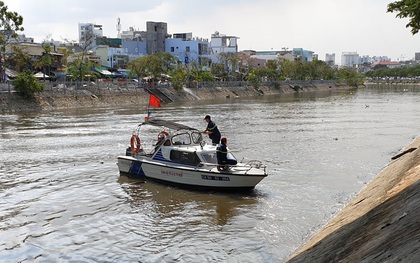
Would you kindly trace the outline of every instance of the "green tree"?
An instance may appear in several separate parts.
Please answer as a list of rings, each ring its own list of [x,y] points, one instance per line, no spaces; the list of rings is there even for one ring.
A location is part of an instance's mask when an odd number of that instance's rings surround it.
[[[253,86],[254,88],[258,88],[260,86],[261,82],[261,78],[255,74],[256,69],[254,68],[253,70],[252,68],[249,74],[246,78],[246,80],[250,82]]]
[[[173,87],[176,89],[180,89],[187,80],[188,74],[186,69],[180,66],[181,67],[178,67],[172,71],[172,79],[171,79]]]
[[[389,4],[388,3],[387,12],[393,13],[397,13],[396,17],[399,18],[409,18],[409,21],[407,25],[406,23],[406,28],[411,28],[411,32],[413,35],[418,33],[420,29],[420,4],[418,0],[402,0],[400,1],[396,1]]]
[[[240,58],[237,53],[234,53],[224,52],[219,54],[219,59],[220,63],[224,66],[224,70],[226,71],[224,75],[226,75],[228,79],[234,78],[234,72],[238,69],[240,60]]]
[[[295,67],[294,62],[286,59],[280,59],[280,62],[279,60],[281,75],[286,79],[291,79],[294,77]]]
[[[11,38],[17,38],[17,31],[22,31],[25,29],[22,27],[23,21],[23,17],[16,12],[8,11],[8,7],[4,3],[3,1],[0,1],[0,59],[0,68],[2,72],[4,70],[4,66],[3,62],[7,60],[6,55],[6,46],[8,42]]]
[[[346,82],[347,85],[354,86],[356,87],[364,82],[364,76],[360,74],[357,73],[355,69],[349,68],[340,68],[337,73],[340,81]]]
[[[167,53],[158,53],[141,57],[135,60],[130,62],[127,67],[130,71],[133,76],[137,76],[139,80],[144,77],[151,77],[152,81],[156,81],[161,78],[162,74],[170,74],[175,68],[178,62],[177,58],[171,54]]]
[[[45,43],[42,43],[43,52],[41,56],[34,64],[35,68],[42,70],[44,79],[45,82],[45,77],[46,71],[49,76],[50,74],[50,68],[52,64],[52,57],[51,52],[52,54],[52,49],[50,45],[44,42]]]
[[[67,64],[67,73],[71,75],[73,80],[76,80],[81,81],[86,80],[87,76],[91,77],[91,76],[96,74],[92,71],[92,68],[96,66],[95,64],[88,59],[87,52],[83,51],[73,56],[73,61],[72,61]]]
[[[13,69],[17,71],[18,72],[20,72],[24,70],[29,70],[30,67],[32,63],[30,55],[18,45],[16,44],[12,44],[10,45],[11,49],[11,53],[7,60],[7,64],[13,67]]]
[[[33,97],[35,93],[40,92],[43,90],[44,86],[39,83],[39,82],[31,72],[27,70],[24,71],[18,74],[18,76],[14,79],[12,83],[16,91],[18,91],[22,96],[29,97]]]
[[[211,71],[212,75],[219,79],[220,80],[226,80],[228,76],[223,64],[212,64],[211,67]]]

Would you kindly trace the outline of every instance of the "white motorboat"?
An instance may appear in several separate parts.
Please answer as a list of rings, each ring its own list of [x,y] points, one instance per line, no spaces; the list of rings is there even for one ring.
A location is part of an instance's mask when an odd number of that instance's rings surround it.
[[[253,189],[263,178],[267,176],[266,167],[262,162],[256,160],[244,161],[240,161],[235,165],[222,165],[218,164],[216,150],[217,146],[208,144],[204,141],[201,133],[196,129],[171,121],[152,119],[154,120],[148,120],[138,125],[131,138],[131,145],[127,148],[125,156],[118,156],[118,167],[121,174],[142,179],[151,179],[165,183],[197,188],[203,188],[227,190]],[[158,137],[163,139],[157,143],[150,143],[152,149],[144,149],[141,143],[141,135],[140,130],[151,131],[150,126],[158,127],[157,133]],[[227,157],[234,158],[230,150]]]

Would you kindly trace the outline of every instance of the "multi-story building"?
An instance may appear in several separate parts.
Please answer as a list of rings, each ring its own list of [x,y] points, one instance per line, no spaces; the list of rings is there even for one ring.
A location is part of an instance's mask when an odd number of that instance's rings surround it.
[[[124,48],[120,48],[110,47],[106,45],[99,45],[96,49],[96,54],[100,59],[100,65],[103,67],[118,69],[119,68],[125,68],[129,61],[129,55],[125,52]]]
[[[237,53],[238,51],[238,47],[237,40],[240,38],[236,36],[230,36],[222,34],[216,31],[215,33],[211,35],[210,48],[210,52],[209,57],[213,63],[220,63],[221,59],[220,54],[225,53]]]
[[[295,61],[309,62],[313,61],[313,57],[314,53],[313,51],[305,50],[302,48],[293,48],[293,52],[292,53],[295,58]]]
[[[165,41],[167,37],[167,23],[161,22],[157,22],[147,21],[146,24],[147,31],[146,32],[146,38],[147,54],[153,54],[163,52],[165,52]]]
[[[360,64],[360,58],[357,52],[343,52],[341,58],[341,66],[353,68]]]
[[[99,37],[103,37],[103,32],[102,25],[98,25],[91,23],[79,23],[79,44],[83,47],[84,47],[88,50],[94,50],[96,47],[96,38]]]
[[[5,53],[10,55],[13,51],[13,46],[16,45],[21,50],[29,56],[31,61],[27,66],[33,70],[37,69],[34,66],[39,59],[45,55],[45,49],[43,44],[35,43],[10,43],[5,46]],[[48,68],[42,69],[38,69],[46,72],[43,73],[50,75],[55,71],[56,71],[64,66],[65,62],[63,59],[66,48],[64,48],[52,45],[48,45],[51,47],[49,54],[51,59],[51,63]]]
[[[325,61],[326,63],[334,65],[335,63],[335,53],[327,53],[325,57]]]
[[[415,60],[416,62],[420,61],[420,52],[416,52],[415,55]]]
[[[207,39],[199,38],[194,38],[191,33],[176,33],[170,38],[166,38],[166,44],[165,51],[177,57],[186,64],[191,63],[196,63],[199,65],[207,65],[209,57],[209,42]]]
[[[147,43],[146,41],[147,33],[146,31],[142,31],[134,30],[134,28],[130,27],[131,28],[127,31],[122,31],[121,36],[122,46],[124,50],[128,55],[130,58],[130,60],[135,59],[139,57],[147,55]]]

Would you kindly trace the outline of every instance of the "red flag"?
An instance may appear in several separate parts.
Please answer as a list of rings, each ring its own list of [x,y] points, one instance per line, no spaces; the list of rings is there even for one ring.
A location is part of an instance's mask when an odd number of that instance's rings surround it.
[[[161,107],[160,100],[159,98],[152,94],[150,94],[149,103],[150,106],[159,107]]]

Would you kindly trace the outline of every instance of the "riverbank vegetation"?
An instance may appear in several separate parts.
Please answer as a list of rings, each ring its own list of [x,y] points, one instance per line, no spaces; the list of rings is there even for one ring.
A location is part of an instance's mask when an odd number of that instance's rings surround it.
[[[256,87],[267,81],[274,82],[288,80],[302,80],[306,81],[317,80],[338,80],[346,85],[355,86],[363,83],[365,77],[361,74],[358,74],[354,69],[346,68],[337,69],[320,60],[316,60],[309,62],[295,61],[291,61],[283,59],[269,60],[265,65],[253,68],[249,61],[241,60],[240,57],[235,55],[225,56],[223,63],[218,64],[204,65],[194,62],[187,64],[183,64],[177,60],[177,58],[167,53],[159,53],[139,58],[129,63],[127,68],[130,69],[130,73],[140,81],[145,79],[148,81],[169,81],[176,87],[188,86],[195,82],[234,81],[248,81]]]
[[[391,79],[398,78],[396,79],[405,78],[416,78],[420,77],[420,65],[416,65],[416,66],[407,67],[389,68],[384,66],[375,68],[364,75],[369,78],[393,78]]]

